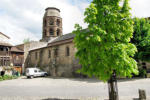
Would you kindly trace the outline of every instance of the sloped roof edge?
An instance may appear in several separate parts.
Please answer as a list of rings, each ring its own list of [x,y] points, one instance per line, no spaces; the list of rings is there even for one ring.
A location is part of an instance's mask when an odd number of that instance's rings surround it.
[[[1,32],[0,33],[1,34],[9,39],[10,39],[10,37]]]

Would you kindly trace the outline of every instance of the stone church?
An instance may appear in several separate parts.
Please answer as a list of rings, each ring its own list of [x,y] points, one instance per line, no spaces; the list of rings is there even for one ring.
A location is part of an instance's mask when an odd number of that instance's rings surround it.
[[[78,64],[78,60],[75,57],[76,47],[75,49],[73,41],[74,37],[74,34],[71,33],[63,35],[62,30],[62,19],[60,15],[60,10],[56,8],[52,7],[49,7],[45,9],[45,13],[43,18],[42,39],[38,42],[33,42],[25,45],[26,50],[24,50],[29,52],[26,54],[25,55],[27,59],[26,59],[25,63],[25,67],[38,67],[43,70],[49,73],[50,76],[67,77],[71,77],[78,76],[80,75],[76,73],[76,70],[82,66]]]

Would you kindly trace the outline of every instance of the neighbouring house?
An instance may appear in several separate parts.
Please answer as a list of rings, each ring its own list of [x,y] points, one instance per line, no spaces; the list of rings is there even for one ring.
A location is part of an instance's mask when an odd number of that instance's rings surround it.
[[[13,46],[11,49],[11,62],[13,66],[14,69],[22,74],[23,65],[24,61],[24,50],[23,49],[18,47],[19,46]]]
[[[0,71],[2,71],[4,66],[6,67],[10,66],[11,58],[11,49],[12,45],[8,42],[10,38],[11,37],[9,37],[1,32],[0,33]]]
[[[10,41],[10,37],[9,37],[1,32],[0,33],[0,71],[4,70],[4,72],[5,70],[7,74],[12,74],[12,72],[13,70],[18,71],[21,73],[22,73],[22,68],[24,61],[23,63],[24,59],[24,50],[23,46],[17,45],[19,46],[14,46],[10,44],[9,39]]]

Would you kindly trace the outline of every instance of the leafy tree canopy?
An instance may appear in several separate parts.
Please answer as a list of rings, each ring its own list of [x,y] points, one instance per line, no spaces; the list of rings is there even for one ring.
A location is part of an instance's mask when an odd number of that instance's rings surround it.
[[[135,56],[135,59],[145,61],[150,61],[150,21],[148,19],[140,18],[142,19],[138,18],[134,18],[133,21],[134,19],[134,28],[133,39],[132,37],[131,42],[135,44],[138,50],[138,51]]]
[[[134,44],[129,43],[131,38],[133,34],[133,20],[131,19],[131,15],[129,11],[130,9],[128,5],[128,0],[124,0],[122,7],[119,3],[122,1],[120,0],[93,0],[88,9],[87,7],[85,13],[84,12],[85,17],[84,21],[88,24],[88,28],[87,30],[83,30],[81,26],[77,24],[75,26],[76,30],[73,32],[76,35],[74,40],[77,51],[76,55],[79,59],[79,62],[82,66],[82,68],[78,71],[89,76],[95,76],[105,82],[105,81],[109,80],[115,70],[117,76],[127,76],[131,77],[132,72],[133,73],[137,74],[138,73],[136,61],[132,58],[137,50]]]

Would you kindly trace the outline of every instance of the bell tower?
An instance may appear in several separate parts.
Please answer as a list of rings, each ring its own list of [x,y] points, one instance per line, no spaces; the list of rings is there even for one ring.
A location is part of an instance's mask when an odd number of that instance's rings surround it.
[[[45,13],[43,19],[43,24],[42,37],[42,41],[48,42],[50,39],[57,37],[62,35],[62,18],[60,16],[60,10],[54,7],[49,7],[45,9]]]

